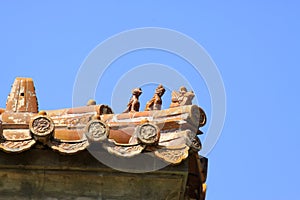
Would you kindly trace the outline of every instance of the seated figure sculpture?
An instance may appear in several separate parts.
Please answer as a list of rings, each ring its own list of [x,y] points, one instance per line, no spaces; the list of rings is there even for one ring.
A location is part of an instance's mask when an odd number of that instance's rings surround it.
[[[165,92],[165,89],[161,84],[156,88],[155,93],[151,100],[148,101],[145,108],[145,111],[157,110],[161,110],[162,101],[161,97],[163,96]]]
[[[170,107],[170,108],[175,107],[187,105],[192,105],[192,101],[194,97],[195,96],[193,91],[187,91],[187,90],[183,85],[181,88],[180,86],[179,92],[175,91],[172,91],[172,101]]]

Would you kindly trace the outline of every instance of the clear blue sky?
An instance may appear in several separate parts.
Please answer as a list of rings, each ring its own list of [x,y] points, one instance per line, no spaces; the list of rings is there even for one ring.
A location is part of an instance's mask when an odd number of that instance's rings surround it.
[[[50,1],[0,1],[0,72],[1,76],[0,81],[0,107],[5,107],[6,98],[15,77],[22,76],[34,78],[40,106],[41,109],[53,109],[72,106],[72,92],[77,73],[84,60],[97,45],[106,39],[120,32],[136,28],[149,27],[161,27],[175,30],[188,35],[204,47],[218,67],[224,82],[227,98],[227,116],[222,134],[216,146],[208,155],[209,163],[207,200],[225,199],[230,200],[299,200],[299,171],[300,167],[299,154],[300,92],[299,88],[300,4],[297,0],[275,1],[268,0],[262,1],[255,0],[249,1],[193,1],[179,2],[173,1]],[[116,61],[110,71],[107,71],[107,88],[95,95],[98,103],[110,103],[105,92],[111,90],[118,79],[132,67],[151,62],[160,63],[170,66],[184,74],[190,80],[192,85],[199,85],[198,102],[207,112],[209,118],[211,113],[209,95],[205,86],[201,92],[203,80],[194,79],[191,72],[182,67],[187,64],[178,58],[163,52],[147,50],[126,55]],[[145,90],[144,101],[151,96],[152,88],[145,85]],[[120,102],[125,106],[131,94]],[[115,109],[118,113],[122,109],[117,105]],[[168,102],[168,93],[163,102]]]

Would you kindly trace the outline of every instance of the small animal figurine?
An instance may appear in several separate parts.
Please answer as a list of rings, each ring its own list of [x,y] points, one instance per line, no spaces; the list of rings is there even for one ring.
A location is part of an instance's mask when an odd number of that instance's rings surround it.
[[[145,108],[145,111],[157,110],[161,110],[162,101],[161,97],[163,96],[165,92],[165,89],[161,84],[156,88],[155,93],[151,100],[148,101]]]
[[[140,107],[139,97],[142,93],[142,92],[141,88],[136,88],[132,90],[132,96],[128,104],[126,110],[122,113],[134,112],[138,112]]]

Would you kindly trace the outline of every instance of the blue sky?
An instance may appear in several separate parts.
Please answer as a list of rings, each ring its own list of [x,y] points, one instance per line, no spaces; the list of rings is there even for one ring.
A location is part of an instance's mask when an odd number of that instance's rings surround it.
[[[0,1],[0,48],[1,86],[0,107],[5,107],[5,101],[11,85],[16,76],[33,77],[41,109],[53,109],[72,106],[72,98],[73,86],[79,69],[85,59],[96,46],[111,36],[127,30],[146,27],[158,27],[171,29],[182,33],[192,38],[204,47],[218,67],[226,89],[227,111],[224,129],[216,146],[208,155],[209,160],[208,187],[207,199],[250,200],[256,199],[267,200],[299,199],[299,151],[300,141],[298,125],[300,121],[299,68],[300,2],[288,0],[284,1],[259,0],[245,1],[190,1],[186,2],[170,1],[45,1],[21,1]],[[198,104],[206,110],[209,118],[211,113],[210,97],[202,78],[193,78],[194,73],[186,62],[171,54],[155,50],[145,50],[125,55],[114,62],[98,86],[96,97],[97,102],[110,104],[111,90],[121,76],[135,66],[153,62],[171,66],[191,82],[197,89]],[[152,96],[153,85],[145,85],[142,103]],[[115,110],[120,113],[122,104],[125,106],[130,96],[129,92],[127,99],[121,98]],[[164,102],[168,103],[171,94],[167,93],[164,98]],[[138,79],[144,79],[142,74]]]

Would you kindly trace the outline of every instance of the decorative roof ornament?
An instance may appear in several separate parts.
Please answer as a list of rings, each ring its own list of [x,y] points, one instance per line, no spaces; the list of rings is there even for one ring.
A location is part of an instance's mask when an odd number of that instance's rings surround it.
[[[162,99],[160,98],[164,95],[165,91],[165,89],[161,84],[156,88],[155,93],[151,100],[148,101],[145,108],[145,111],[156,110],[161,110],[162,103]]]
[[[187,105],[192,105],[192,101],[194,97],[195,96],[193,91],[187,91],[186,87],[183,86],[179,88],[179,91],[172,91],[172,102],[170,106],[170,108],[173,107],[175,107]]]
[[[139,97],[142,93],[142,92],[141,88],[136,88],[132,90],[132,96],[129,102],[125,111],[124,112],[124,113],[131,112],[138,112],[140,107]]]

